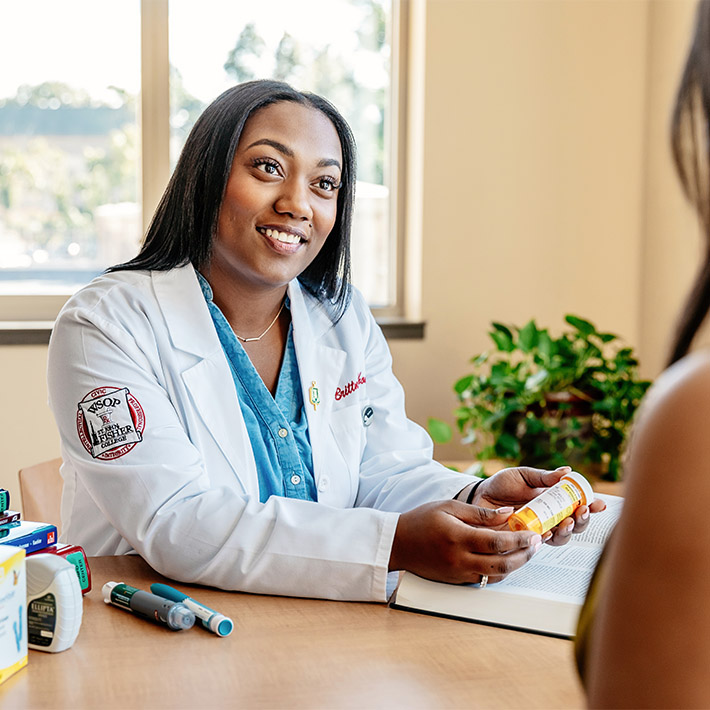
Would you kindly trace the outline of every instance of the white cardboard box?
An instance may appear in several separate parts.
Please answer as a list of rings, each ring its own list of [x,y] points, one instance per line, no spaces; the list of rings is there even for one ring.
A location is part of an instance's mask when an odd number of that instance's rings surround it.
[[[28,652],[27,647],[27,620],[25,550],[14,546],[0,544],[0,684],[27,665]]]

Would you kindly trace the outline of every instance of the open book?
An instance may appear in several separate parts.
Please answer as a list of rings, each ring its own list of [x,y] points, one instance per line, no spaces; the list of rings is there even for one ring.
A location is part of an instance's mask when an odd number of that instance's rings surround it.
[[[623,499],[619,496],[596,494],[608,504],[606,510],[592,515],[590,523],[584,533],[573,535],[572,540],[560,548],[544,544],[530,561],[501,581],[481,589],[476,585],[454,585],[427,580],[408,572],[404,572],[391,603],[392,607],[519,629],[562,637],[574,637],[578,617],[591,577],[604,545],[621,513]]]

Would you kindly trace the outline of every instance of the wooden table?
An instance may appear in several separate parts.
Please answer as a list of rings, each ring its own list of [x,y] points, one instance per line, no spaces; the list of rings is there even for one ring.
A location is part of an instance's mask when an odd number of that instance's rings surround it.
[[[391,609],[381,604],[351,603],[230,593],[178,584],[202,603],[234,619],[235,631],[224,639],[198,627],[176,633],[102,602],[101,587],[110,579],[148,590],[151,582],[166,581],[137,556],[91,558],[93,589],[85,598],[81,632],[72,648],[57,655],[30,650],[29,665],[0,686],[0,706],[13,709],[158,708],[526,708],[583,708],[585,703],[573,666],[571,641]]]

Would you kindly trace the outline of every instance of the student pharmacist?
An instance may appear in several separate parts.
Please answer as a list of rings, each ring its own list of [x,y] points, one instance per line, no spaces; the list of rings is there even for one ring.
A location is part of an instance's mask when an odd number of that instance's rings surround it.
[[[508,514],[561,477],[561,473],[511,468],[474,484],[433,461],[430,437],[406,417],[403,393],[392,372],[388,346],[361,295],[350,284],[350,229],[355,183],[355,145],[348,125],[329,101],[277,82],[257,81],[236,86],[218,97],[196,121],[137,258],[112,268],[69,299],[58,319],[50,343],[48,372],[50,404],[60,431],[64,482],[62,509],[63,537],[83,546],[90,555],[140,554],[157,572],[177,580],[251,592],[355,600],[386,600],[388,572],[405,569],[436,580],[487,584],[524,565],[543,541],[538,534],[502,529]],[[551,542],[562,543],[589,521],[586,507],[559,525]]]

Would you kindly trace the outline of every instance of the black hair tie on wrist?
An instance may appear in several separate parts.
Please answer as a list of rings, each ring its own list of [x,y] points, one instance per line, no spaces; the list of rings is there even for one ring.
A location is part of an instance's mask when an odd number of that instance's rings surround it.
[[[472,502],[478,487],[482,484],[485,479],[480,479],[474,484],[469,493],[466,500],[466,504],[472,504]]]

